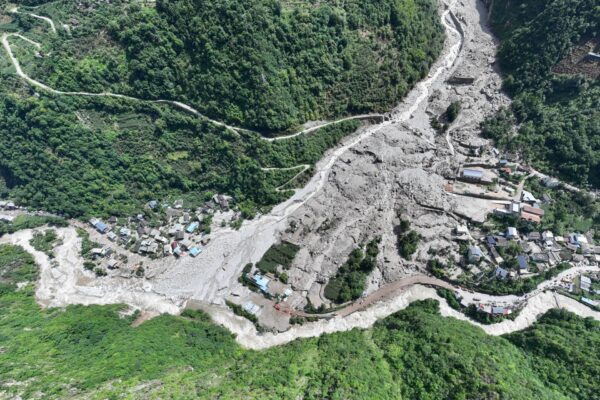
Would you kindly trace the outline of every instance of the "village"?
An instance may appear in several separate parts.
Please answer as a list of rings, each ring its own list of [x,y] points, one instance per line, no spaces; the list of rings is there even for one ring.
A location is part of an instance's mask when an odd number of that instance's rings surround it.
[[[446,271],[434,276],[463,289],[455,293],[464,312],[475,309],[478,314],[467,314],[489,322],[516,317],[527,298],[543,288],[559,291],[593,308],[600,304],[595,289],[586,290],[600,283],[597,274],[572,274],[563,276],[559,273],[574,266],[591,267],[600,266],[600,246],[595,245],[594,231],[563,231],[544,229],[546,210],[553,210],[553,194],[562,191],[569,193],[574,189],[516,163],[501,159],[497,164],[465,164],[446,185],[447,194],[467,200],[471,198],[478,200],[477,207],[483,211],[460,217],[463,223],[457,225],[449,234],[457,247],[446,255]],[[238,289],[232,290],[229,303],[236,313],[256,322],[259,318],[263,329],[283,331],[289,327],[281,313],[289,314],[291,323],[309,319],[333,315],[329,312],[297,308],[307,300],[291,285],[287,283],[287,270],[290,262],[284,258],[279,261],[267,260],[276,264],[273,270],[266,273],[257,266],[247,265],[239,280],[251,293]],[[534,180],[545,189],[539,196],[526,189]],[[265,256],[269,260],[269,253],[285,243],[272,247]],[[522,287],[521,291],[514,291],[513,287]]]
[[[144,260],[157,260],[167,257],[197,257],[210,242],[215,214],[220,217],[220,227],[227,226],[227,221],[234,222],[239,218],[239,213],[232,210],[230,206],[233,199],[229,196],[218,194],[198,208],[184,208],[184,200],[175,200],[173,204],[150,201],[144,207],[144,212],[132,217],[124,218],[110,217],[105,221],[98,218],[92,218],[85,224],[76,222],[77,227],[86,231],[91,236],[93,246],[85,257],[95,265],[88,264],[87,269],[96,271],[98,275],[104,275],[117,269],[123,269],[125,273],[132,272],[137,276],[142,276]]]
[[[470,219],[470,223],[457,225],[452,233],[453,239],[459,246],[458,256],[449,263],[455,263],[443,277],[458,282],[468,282],[467,286],[476,290],[483,288],[495,294],[503,294],[501,289],[521,280],[534,282],[543,281],[540,277],[549,278],[570,266],[600,266],[600,246],[594,244],[594,230],[559,232],[544,228],[546,209],[551,209],[554,201],[551,193],[563,190],[569,192],[578,190],[562,184],[557,180],[505,159],[501,159],[497,164],[466,164],[457,174],[456,178],[447,183],[446,191],[453,195],[483,199],[487,204],[487,214]],[[554,288],[566,292],[579,301],[596,308],[600,303],[593,299],[581,295],[581,291],[594,294],[585,288],[591,286],[591,279],[596,281],[599,276],[569,275],[553,283]],[[502,303],[482,301],[476,298],[460,298],[463,308],[475,303],[478,311],[493,316],[507,316],[516,310]],[[538,197],[526,189],[528,181],[537,180],[537,185],[545,189]],[[492,153],[497,156],[498,152],[492,148]]]

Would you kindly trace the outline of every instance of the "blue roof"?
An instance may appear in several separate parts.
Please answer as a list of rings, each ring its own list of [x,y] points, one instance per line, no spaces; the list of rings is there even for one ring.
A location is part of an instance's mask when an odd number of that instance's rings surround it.
[[[487,235],[486,240],[489,245],[496,245],[496,239],[492,236],[488,236]]]
[[[189,233],[193,233],[196,230],[199,225],[198,222],[193,222],[187,227],[186,231]]]
[[[263,292],[267,292],[268,290],[268,284],[270,280],[267,278],[259,274],[255,274],[253,278],[256,284]]]
[[[479,247],[475,246],[469,248],[469,252],[471,255],[475,255],[480,256],[482,255],[481,249]]]
[[[104,223],[99,221],[95,224],[95,228],[100,231],[104,231],[108,229],[108,226]]]
[[[464,171],[463,169],[463,176],[465,177],[480,178],[483,176],[483,172],[478,170],[465,169]]]
[[[520,255],[516,257],[518,258],[517,259],[519,266],[520,269],[527,269],[527,261],[524,255]]]
[[[502,278],[506,278],[507,274],[508,276],[508,271],[500,267],[497,267],[495,271],[496,276],[501,276]]]
[[[493,306],[495,307],[492,307],[492,313],[495,314],[503,314],[505,310],[504,307],[497,306]]]
[[[196,256],[202,252],[202,250],[196,247],[192,247],[189,252],[191,256]]]

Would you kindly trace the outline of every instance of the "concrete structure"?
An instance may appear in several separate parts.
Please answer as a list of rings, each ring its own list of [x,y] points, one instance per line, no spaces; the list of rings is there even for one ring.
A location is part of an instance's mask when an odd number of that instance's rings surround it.
[[[519,273],[523,274],[528,272],[528,264],[525,255],[518,255],[517,258],[517,260],[519,268]]]
[[[514,227],[508,227],[505,235],[507,239],[514,239],[518,238],[518,232],[516,228]]]
[[[471,169],[464,169],[461,174],[461,178],[464,180],[474,182],[480,182],[483,178],[483,171]]]
[[[481,249],[477,246],[473,246],[468,249],[468,259],[469,263],[474,263],[478,262],[481,258],[482,257],[482,253]]]

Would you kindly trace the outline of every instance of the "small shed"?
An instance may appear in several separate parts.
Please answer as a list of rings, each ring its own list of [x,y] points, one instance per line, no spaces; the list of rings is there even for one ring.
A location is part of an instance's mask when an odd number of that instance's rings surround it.
[[[507,239],[513,239],[518,238],[518,232],[516,228],[514,227],[508,227],[505,235]]]
[[[481,249],[477,246],[473,246],[468,249],[468,259],[469,263],[474,263],[478,262],[481,258],[482,257],[482,253]]]
[[[528,264],[525,255],[519,255],[518,254],[517,259],[519,270],[520,273],[524,273],[528,272]]]

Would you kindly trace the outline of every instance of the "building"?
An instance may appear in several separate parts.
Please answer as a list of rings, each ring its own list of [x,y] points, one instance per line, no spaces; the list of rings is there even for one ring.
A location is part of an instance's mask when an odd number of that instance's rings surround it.
[[[527,236],[528,241],[537,241],[541,240],[541,236],[539,232],[530,232]]]
[[[149,234],[151,237],[156,238],[160,236],[160,231],[157,229],[152,229]]]
[[[107,235],[107,237],[109,240],[114,242],[115,241],[119,238],[118,237],[114,232],[109,232]]]
[[[197,222],[193,222],[186,228],[186,232],[190,234],[194,233],[199,226],[199,223]]]
[[[509,315],[511,312],[511,310],[505,307],[501,306],[492,306],[491,310],[491,314],[494,315]]]
[[[515,239],[519,238],[517,229],[514,227],[508,227],[506,232],[505,237],[508,239]]]
[[[0,215],[0,221],[5,221],[10,223],[11,222],[14,220],[14,217],[12,216],[1,214]]]
[[[541,219],[539,215],[533,214],[523,211],[521,213],[521,219],[524,220],[534,223],[540,223],[541,221]]]
[[[504,260],[503,259],[498,252],[495,247],[491,246],[489,246],[490,253],[493,259],[497,264],[501,264]]]
[[[269,293],[268,284],[269,286],[270,279],[267,278],[259,273],[256,273],[256,274],[250,277],[250,280],[259,287],[260,290],[265,293]]]
[[[527,213],[537,215],[541,217],[545,214],[545,211],[542,209],[538,207],[534,207],[527,205],[523,205],[522,207],[522,211]]]
[[[519,269],[519,273],[523,274],[528,272],[528,265],[527,260],[525,255],[518,255],[517,257],[517,261]]]
[[[506,270],[500,267],[497,267],[495,271],[495,276],[502,279],[506,279],[509,275],[509,272]]]
[[[97,221],[94,226],[97,231],[102,234],[108,233],[109,229],[108,225],[101,221]]]
[[[593,307],[597,307],[599,303],[598,302],[582,296],[581,298],[581,302],[585,304]]]
[[[594,62],[600,62],[600,54],[592,52],[589,52],[586,56],[586,61]]]
[[[592,282],[590,278],[586,276],[581,276],[580,279],[580,288],[581,290],[589,292],[590,291]]]
[[[479,261],[481,259],[482,255],[481,249],[477,246],[473,246],[468,249],[468,259],[469,263],[475,263]]]
[[[158,250],[159,246],[154,240],[150,239],[146,239],[141,241],[139,249],[139,252],[143,253],[152,254],[156,254]]]
[[[471,169],[464,169],[461,174],[461,178],[464,180],[474,182],[480,182],[483,178],[483,171]]]
[[[184,248],[182,249],[188,250],[195,246],[194,245],[189,239],[185,239],[181,241],[180,242],[180,246]]]
[[[522,200],[523,202],[532,203],[537,203],[538,201],[533,194],[527,191],[523,190],[522,195]]]
[[[554,239],[554,236],[552,232],[550,231],[545,231],[543,232],[542,233],[542,239],[545,240],[550,240]]]
[[[195,257],[201,253],[203,251],[199,248],[197,247],[193,247],[189,250],[189,254],[193,257]]]
[[[512,202],[506,206],[508,211],[509,212],[513,214],[519,214],[520,210],[520,203],[514,202]]]
[[[248,301],[242,305],[243,310],[253,315],[257,315],[258,314],[260,310],[260,306],[259,306],[254,303],[250,301]]]
[[[569,239],[570,243],[574,244],[579,247],[589,244],[587,239],[584,235],[580,234],[570,234]]]

